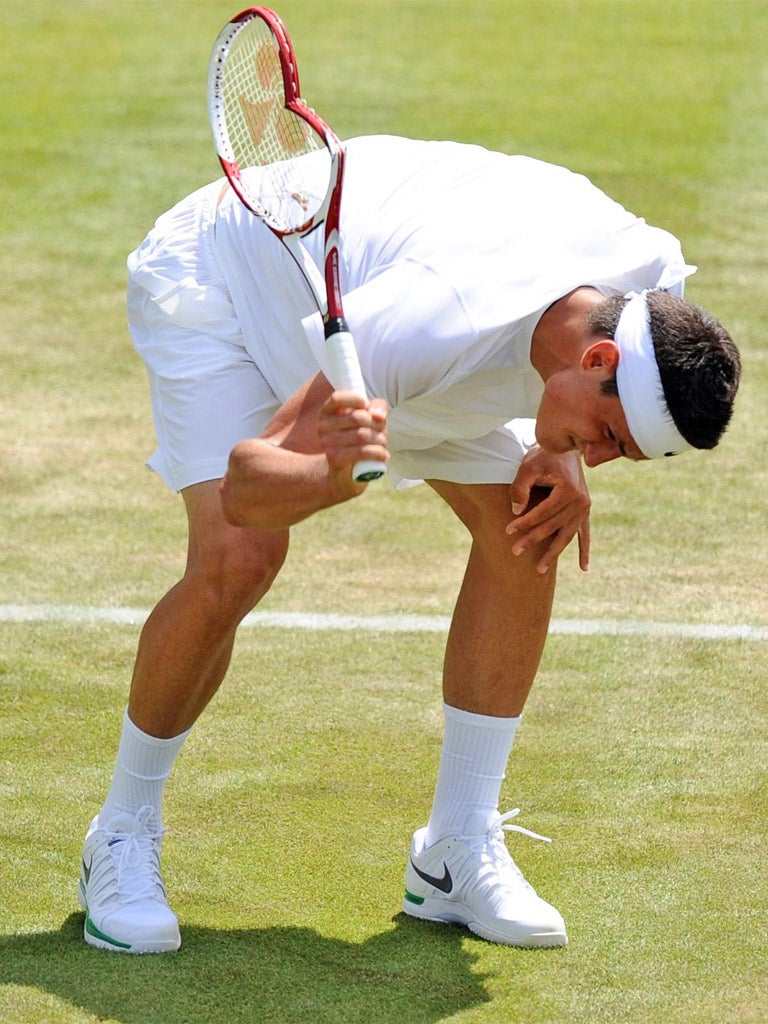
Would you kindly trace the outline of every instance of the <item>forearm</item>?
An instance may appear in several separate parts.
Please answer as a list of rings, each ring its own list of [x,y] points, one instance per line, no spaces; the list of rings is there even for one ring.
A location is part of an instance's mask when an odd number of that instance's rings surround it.
[[[287,450],[263,439],[251,439],[238,444],[230,455],[228,470],[221,487],[222,506],[227,520],[235,526],[277,530],[290,527],[316,512],[354,497],[365,489],[364,485],[354,485],[350,478],[348,487],[341,487],[330,471],[325,454],[307,454]]]

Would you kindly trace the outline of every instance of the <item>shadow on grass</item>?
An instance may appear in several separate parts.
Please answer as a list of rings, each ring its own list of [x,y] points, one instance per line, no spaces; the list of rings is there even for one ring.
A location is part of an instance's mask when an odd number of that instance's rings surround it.
[[[13,984],[47,992],[97,1017],[127,1024],[235,1024],[429,1024],[488,1000],[483,977],[473,972],[474,955],[464,930],[414,921],[401,914],[394,919],[394,928],[357,945],[320,935],[308,928],[290,927],[223,931],[185,926],[182,949],[174,955],[127,956],[94,950],[82,942],[83,914],[71,914],[58,931],[0,937],[0,984]]]

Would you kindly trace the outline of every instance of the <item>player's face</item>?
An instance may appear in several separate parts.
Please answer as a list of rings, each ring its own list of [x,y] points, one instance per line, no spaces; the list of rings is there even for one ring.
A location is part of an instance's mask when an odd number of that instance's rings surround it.
[[[645,459],[629,431],[623,409],[617,395],[603,393],[602,381],[611,377],[610,373],[589,372],[580,367],[556,374],[547,381],[537,416],[536,436],[539,443],[544,449],[555,452],[581,450],[586,467],[594,467],[622,456],[637,461]]]

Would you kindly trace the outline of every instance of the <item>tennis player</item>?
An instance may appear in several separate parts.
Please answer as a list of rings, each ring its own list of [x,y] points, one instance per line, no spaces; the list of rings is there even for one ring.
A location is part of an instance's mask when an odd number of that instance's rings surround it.
[[[628,212],[584,178],[563,168],[461,144],[369,137],[349,141],[341,229],[345,304],[371,401],[334,390],[328,380],[321,321],[301,276],[278,240],[218,181],[196,192],[162,217],[129,260],[128,311],[133,340],[148,372],[158,447],[148,464],[184,499],[189,521],[189,556],[184,578],[159,602],[142,631],[112,784],[85,840],[80,890],[87,943],[106,949],[134,953],[174,950],[181,944],[178,922],[167,901],[160,868],[163,787],[187,735],[225,676],[238,624],[266,593],[284,561],[292,524],[364,491],[350,476],[357,459],[380,459],[399,489],[425,480],[466,526],[473,542],[447,641],[444,668],[444,742],[429,819],[413,836],[407,861],[403,910],[416,918],[461,923],[489,940],[516,946],[559,946],[567,943],[564,918],[525,881],[506,848],[505,832],[527,832],[498,807],[507,762],[548,631],[558,556],[576,536],[581,568],[588,568],[590,503],[582,471],[620,457],[637,461],[715,447],[729,421],[740,372],[738,352],[720,322],[682,297],[689,267],[675,238]],[[319,262],[322,238],[307,240]]]

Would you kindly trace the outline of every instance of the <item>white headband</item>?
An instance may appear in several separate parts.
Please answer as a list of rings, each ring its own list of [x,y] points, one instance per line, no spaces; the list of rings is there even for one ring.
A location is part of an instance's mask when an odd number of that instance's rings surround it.
[[[616,375],[619,396],[631,434],[643,454],[650,459],[682,453],[692,447],[681,435],[674,424],[666,402],[650,330],[646,293],[631,293],[618,322],[614,339],[619,350],[619,360]]]

